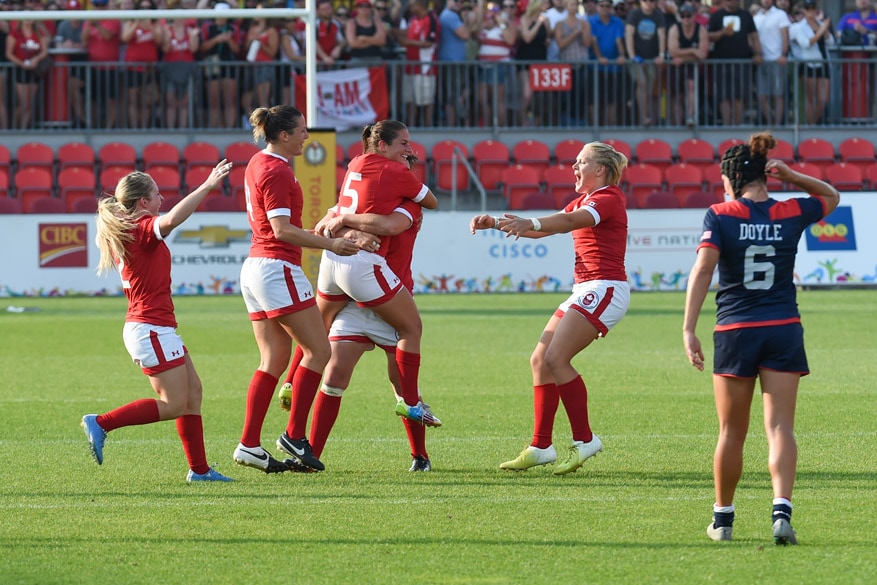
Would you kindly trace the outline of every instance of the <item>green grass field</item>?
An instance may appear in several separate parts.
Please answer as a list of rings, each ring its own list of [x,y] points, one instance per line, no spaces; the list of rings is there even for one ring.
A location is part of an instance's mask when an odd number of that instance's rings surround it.
[[[514,475],[496,467],[528,444],[533,425],[528,356],[546,320],[562,295],[419,295],[425,330],[421,388],[445,426],[426,433],[434,472],[410,474],[407,443],[385,375],[385,358],[374,351],[360,363],[323,456],[325,473],[270,476],[234,465],[230,457],[241,433],[247,383],[259,361],[250,326],[239,297],[177,298],[180,329],[205,385],[204,424],[209,461],[237,480],[234,484],[187,485],[185,458],[172,422],[120,429],[109,435],[100,468],[91,461],[79,423],[82,414],[103,411],[151,394],[148,383],[128,358],[121,341],[125,299],[2,299],[39,312],[0,313],[0,547],[0,584],[437,583],[723,583],[874,583],[877,578],[877,459],[874,455],[877,363],[875,291],[806,291],[799,294],[812,373],[801,382],[797,426],[800,453],[793,522],[801,545],[784,549],[772,545],[769,516],[771,495],[760,401],[756,400],[732,543],[712,543],[705,535],[713,501],[711,465],[716,429],[710,376],[689,366],[681,346],[682,294],[635,294],[626,320],[575,360],[589,387],[592,426],[604,441],[605,451],[572,476],[554,477],[549,466]],[[269,449],[285,426],[286,414],[273,406],[264,426],[263,443]],[[701,317],[700,334],[711,360],[712,300]],[[569,440],[569,427],[561,409],[555,431],[555,444],[563,448]]]

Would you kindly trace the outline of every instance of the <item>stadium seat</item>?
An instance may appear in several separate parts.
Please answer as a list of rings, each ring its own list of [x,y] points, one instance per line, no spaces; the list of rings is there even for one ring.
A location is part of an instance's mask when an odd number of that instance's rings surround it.
[[[635,156],[639,164],[648,164],[656,167],[663,171],[673,164],[673,153],[670,144],[660,139],[650,138],[642,141],[637,144],[635,148]]]
[[[559,141],[555,146],[554,151],[555,164],[568,167],[575,162],[585,143],[582,141],[574,139],[567,139]]]
[[[484,188],[489,191],[498,191],[502,172],[511,165],[511,157],[509,148],[502,142],[490,139],[475,143],[472,149],[472,155],[474,162],[474,169],[479,180]]]
[[[456,168],[456,183],[452,180],[453,159],[456,155],[469,159],[469,150],[463,143],[452,140],[443,140],[433,145],[432,154],[434,178],[437,190],[452,191],[455,186],[457,190],[466,190],[469,185],[469,173],[466,167],[458,161]],[[459,151],[459,155],[454,154]]]
[[[669,192],[676,196],[680,203],[684,200],[687,195],[694,192],[702,191],[704,186],[704,179],[702,170],[699,167],[685,163],[677,163],[667,168],[664,175],[668,188]]]
[[[35,167],[34,166],[21,168],[15,172],[13,183],[15,190],[15,196],[21,201],[24,212],[29,213],[31,199],[32,200],[42,197],[49,197],[53,196],[54,186],[53,178],[50,169],[43,167]]]
[[[99,148],[97,156],[101,171],[115,167],[126,169],[128,173],[137,169],[137,153],[133,146],[126,143],[118,142],[110,142]]]
[[[0,145],[0,170],[5,170],[8,175],[11,171],[12,161],[11,152],[9,148],[4,145]]]
[[[692,138],[680,142],[677,148],[678,155],[680,163],[684,163],[688,165],[695,166],[703,170],[708,166],[716,165],[715,148],[707,141]]]
[[[126,167],[116,166],[112,166],[103,170],[102,170],[99,176],[99,186],[102,191],[113,195],[116,186],[120,180],[130,172]]]
[[[213,169],[222,158],[219,148],[212,143],[204,142],[191,142],[184,147],[182,151],[182,157],[184,172],[196,167],[205,167]]]
[[[81,199],[76,199],[72,206],[65,204],[67,208],[68,213],[91,214],[96,213],[99,199],[96,197],[92,197],[88,199],[83,198]]]
[[[93,171],[82,167],[72,166],[64,169],[59,172],[58,179],[59,197],[64,203],[67,212],[73,212],[76,202],[82,199],[96,200],[97,194],[96,178]]]
[[[633,158],[633,153],[632,149],[628,143],[622,140],[616,139],[606,139],[601,142],[613,147],[617,151],[625,155],[632,164]]]
[[[733,146],[741,144],[745,144],[745,141],[735,138],[731,138],[720,142],[717,148],[717,156],[719,160],[723,157],[726,151]]]
[[[646,209],[672,209],[679,208],[679,202],[675,195],[671,193],[663,191],[653,191],[645,196],[641,208]]]
[[[718,196],[713,192],[703,191],[696,191],[688,194],[682,203],[681,208],[707,208],[712,205],[723,201],[723,198]]]
[[[142,151],[143,167],[145,172],[150,173],[153,168],[158,167],[171,168],[179,173],[180,167],[180,150],[174,144],[158,141],[145,145]]]
[[[502,172],[501,181],[503,196],[507,203],[509,210],[522,209],[524,196],[530,193],[542,190],[538,170],[529,166],[519,165],[515,165],[507,168]]]
[[[427,184],[428,180],[427,171],[428,167],[427,158],[427,152],[425,146],[415,141],[411,141],[410,145],[418,161],[412,169],[415,174],[422,183]]]
[[[83,168],[93,172],[95,171],[96,155],[94,150],[90,145],[79,142],[72,142],[61,145],[58,149],[58,155],[59,171],[63,171],[67,168],[74,167]]]
[[[635,164],[626,168],[621,179],[627,186],[626,191],[636,199],[638,207],[643,207],[644,197],[650,192],[663,189],[663,179],[661,171],[658,167],[646,164]]]
[[[215,166],[215,162],[212,167],[200,166],[195,166],[187,170],[184,177],[185,190],[180,195],[193,192],[196,189],[207,179]],[[209,192],[198,208],[198,210],[205,210],[205,203],[208,198],[223,196],[222,188],[219,186]]]
[[[704,171],[704,177],[707,188],[707,190],[721,197],[723,197],[725,193],[724,185],[720,166],[718,164],[706,168]]]
[[[163,198],[174,197],[182,195],[182,188],[179,170],[165,166],[155,166],[150,173],[155,182]]]
[[[802,161],[800,162],[793,163],[788,167],[809,176],[824,180],[825,176],[825,168],[824,166]]]
[[[53,168],[55,161],[55,154],[51,147],[41,143],[33,142],[23,144],[16,149],[16,160],[19,169],[30,166]]]
[[[39,195],[22,201],[24,213],[33,214],[62,214],[66,212],[64,202],[57,198],[50,195]]]
[[[9,173],[9,169],[0,167],[0,198],[4,198],[9,196],[10,194]]]
[[[562,202],[567,198],[570,193],[574,193],[575,189],[575,176],[569,165],[562,165],[558,164],[545,170],[543,177],[546,185],[546,193],[554,198],[555,204],[555,208],[559,208],[563,207]]]
[[[342,145],[336,142],[336,166],[346,169],[347,162],[346,158],[346,154]]]
[[[877,161],[867,167],[864,174],[864,178],[866,183],[870,190],[877,190]]]
[[[551,165],[551,152],[548,146],[543,142],[536,140],[529,139],[518,142],[512,147],[512,154],[515,164],[532,167],[539,173],[540,181],[545,169]]]
[[[237,200],[233,197],[221,195],[208,195],[202,203],[200,207],[202,211],[211,212],[237,212],[242,211],[239,206]]]
[[[852,137],[841,142],[838,147],[838,151],[841,162],[855,165],[859,167],[864,173],[869,165],[876,162],[875,157],[875,148],[872,142],[864,138]]]
[[[361,140],[358,140],[353,142],[348,146],[347,151],[347,159],[348,163],[354,158],[359,155],[363,153],[363,146]]]
[[[864,176],[861,169],[857,166],[849,163],[839,162],[830,166],[825,169],[825,180],[839,191],[862,191],[864,187]]]
[[[569,203],[581,196],[582,195],[574,191],[573,191],[559,198],[559,203],[557,206],[558,209],[562,209],[566,207]],[[556,203],[558,203],[558,198],[555,198]]]
[[[555,210],[556,207],[554,198],[545,192],[532,192],[523,196],[520,209],[525,210]]]
[[[162,202],[160,208],[160,212],[164,213],[168,211],[178,204],[184,197],[183,195],[173,196],[163,197]]]
[[[21,201],[19,199],[8,197],[0,197],[0,214],[18,214],[22,213]]]
[[[245,171],[246,171],[245,167],[233,166],[228,176],[229,195],[234,196],[237,189],[244,190]],[[339,181],[336,191],[340,188],[340,183]],[[337,171],[339,170],[336,166],[336,179],[337,177]],[[343,171],[341,176],[343,179]]]
[[[802,141],[798,145],[798,161],[804,163],[816,165],[822,168],[823,172],[835,162],[835,152],[833,144],[821,138],[810,138]]]
[[[625,192],[626,202],[626,209],[639,209],[639,204],[636,198],[632,194]]]
[[[788,164],[790,164],[796,161],[796,159],[793,145],[785,140],[779,139],[775,139],[777,144],[775,148],[768,153],[768,158],[778,159]]]
[[[252,156],[261,150],[254,142],[239,141],[228,144],[223,151],[223,157],[233,164],[233,168],[239,166],[245,168]],[[343,150],[336,144],[340,148],[336,148],[336,157],[342,154],[336,164],[344,164]]]

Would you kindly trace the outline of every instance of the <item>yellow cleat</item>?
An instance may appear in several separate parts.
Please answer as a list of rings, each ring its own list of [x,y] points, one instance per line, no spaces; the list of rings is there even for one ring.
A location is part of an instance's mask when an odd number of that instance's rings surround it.
[[[522,471],[537,466],[550,464],[556,462],[556,451],[552,444],[543,449],[532,446],[526,447],[515,459],[500,464],[499,469],[517,471]]]
[[[577,441],[572,444],[569,449],[567,459],[557,465],[553,471],[554,475],[564,475],[575,471],[582,466],[585,461],[602,451],[603,447],[601,440],[594,434],[592,440],[587,443]]]
[[[287,411],[291,411],[292,392],[290,383],[284,383],[281,387],[278,393],[279,404],[282,410]]]

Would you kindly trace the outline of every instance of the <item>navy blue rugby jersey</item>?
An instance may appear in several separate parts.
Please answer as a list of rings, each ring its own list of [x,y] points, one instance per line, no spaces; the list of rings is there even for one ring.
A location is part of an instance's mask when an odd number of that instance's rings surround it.
[[[744,198],[713,205],[706,213],[701,241],[698,247],[710,246],[720,251],[719,270],[719,287],[716,298],[717,308],[717,330],[784,324],[800,321],[793,275],[796,254],[800,237],[806,228],[824,217],[825,207],[822,198],[810,197],[779,201],[772,199],[758,203]]]

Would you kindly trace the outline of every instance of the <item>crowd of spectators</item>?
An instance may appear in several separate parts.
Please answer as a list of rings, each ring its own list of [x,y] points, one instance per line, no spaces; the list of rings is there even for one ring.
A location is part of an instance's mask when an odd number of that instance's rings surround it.
[[[743,10],[740,0],[713,0],[709,6],[693,0],[678,5],[672,0],[434,0],[326,0],[317,0],[316,60],[320,69],[384,64],[395,69],[388,86],[398,108],[391,113],[414,126],[640,125],[741,124],[753,110],[759,119],[749,121],[777,126],[791,121],[790,84],[795,75],[805,99],[803,121],[808,124],[824,123],[830,94],[829,48],[836,44],[877,45],[877,17],[869,0],[856,0],[856,11],[842,17],[836,29],[813,0],[762,0]],[[39,120],[38,96],[46,91],[45,75],[52,65],[52,52],[63,49],[72,63],[68,80],[69,120],[71,127],[136,128],[236,127],[246,123],[245,114],[260,105],[294,102],[294,76],[303,73],[306,50],[304,21],[261,18],[232,19],[222,14],[233,6],[211,0],[59,0],[0,0],[1,10],[138,10],[145,14],[137,20],[0,21],[0,96],[0,128],[31,129]],[[538,87],[533,65],[568,64],[569,82],[559,89]],[[155,8],[208,8],[216,15],[208,20],[149,18]],[[241,7],[251,8],[285,6],[287,0],[242,0]],[[304,8],[304,0],[289,0],[291,6]]]

